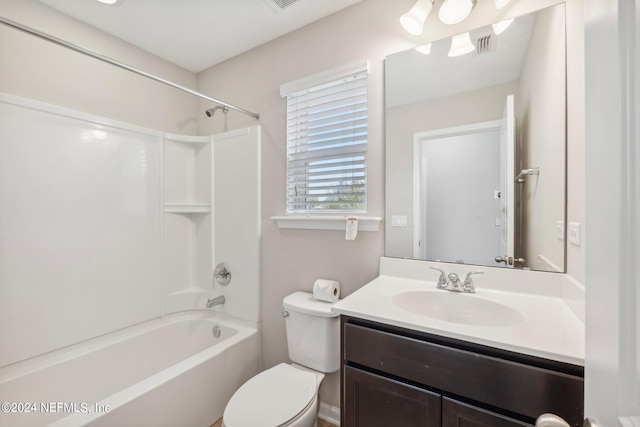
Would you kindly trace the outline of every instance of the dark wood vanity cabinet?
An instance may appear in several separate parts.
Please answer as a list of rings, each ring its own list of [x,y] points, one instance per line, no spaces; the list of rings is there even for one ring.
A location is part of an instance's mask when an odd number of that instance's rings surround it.
[[[573,426],[581,426],[583,419],[583,371],[582,367],[493,348],[350,317],[343,315],[341,320],[342,392],[341,427],[430,427],[434,426],[455,427],[497,427],[532,426],[539,415],[548,412],[561,416]]]
[[[350,403],[350,411],[346,411],[340,426],[441,426],[441,396],[437,393],[432,392],[362,370],[345,365],[344,370],[345,400]]]

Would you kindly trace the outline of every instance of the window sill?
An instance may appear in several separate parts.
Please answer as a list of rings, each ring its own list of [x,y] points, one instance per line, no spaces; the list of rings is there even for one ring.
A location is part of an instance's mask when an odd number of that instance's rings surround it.
[[[296,229],[331,230],[346,231],[347,216],[292,216],[272,216],[271,219],[276,221],[279,228]],[[371,217],[354,215],[358,220],[358,231],[379,231],[379,227],[382,220],[382,217]]]

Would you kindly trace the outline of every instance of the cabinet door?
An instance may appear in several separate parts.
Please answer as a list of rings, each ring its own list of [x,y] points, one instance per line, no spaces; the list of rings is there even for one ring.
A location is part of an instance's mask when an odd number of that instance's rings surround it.
[[[400,426],[423,427],[439,427],[441,423],[441,395],[353,368],[349,366],[344,366],[344,409],[345,417],[343,427],[379,427]]]
[[[444,397],[442,404],[442,427],[520,427],[524,426],[533,427],[533,425],[528,423],[523,422],[486,410]]]

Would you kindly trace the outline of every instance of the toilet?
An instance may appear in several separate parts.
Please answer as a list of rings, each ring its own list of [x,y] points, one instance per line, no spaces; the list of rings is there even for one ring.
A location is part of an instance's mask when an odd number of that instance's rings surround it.
[[[260,373],[249,380],[236,391],[225,408],[223,418],[223,427],[311,427],[315,425],[319,406],[318,391],[325,374],[339,370],[339,315],[330,311],[333,303],[314,300],[312,293],[296,292],[284,298],[283,303],[289,358],[294,362],[290,364],[282,363]]]

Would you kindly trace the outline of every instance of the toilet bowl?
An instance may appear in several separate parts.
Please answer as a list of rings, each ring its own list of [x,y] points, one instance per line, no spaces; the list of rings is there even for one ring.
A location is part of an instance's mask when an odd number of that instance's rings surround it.
[[[318,407],[318,389],[325,374],[310,371],[298,365],[281,363],[253,377],[239,388],[225,408],[223,419],[223,427],[244,427],[267,426],[308,427],[313,426],[317,417]]]
[[[256,375],[240,387],[231,398],[224,411],[222,427],[313,427],[316,423],[319,405],[318,390],[326,373],[334,372],[339,369],[339,316],[331,311],[332,303],[316,301],[309,292],[297,292],[286,297],[283,302],[289,357],[294,363],[289,364],[281,363]]]

